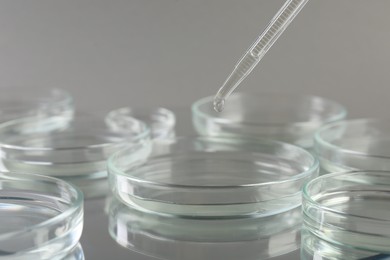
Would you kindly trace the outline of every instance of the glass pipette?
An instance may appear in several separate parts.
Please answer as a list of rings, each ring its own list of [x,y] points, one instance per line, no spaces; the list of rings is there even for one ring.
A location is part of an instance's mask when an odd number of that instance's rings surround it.
[[[286,2],[278,12],[272,19],[269,24],[263,32],[239,61],[232,72],[217,93],[214,99],[214,108],[217,112],[221,112],[224,108],[225,101],[238,86],[249,74],[272,46],[308,1],[309,0],[287,0]]]

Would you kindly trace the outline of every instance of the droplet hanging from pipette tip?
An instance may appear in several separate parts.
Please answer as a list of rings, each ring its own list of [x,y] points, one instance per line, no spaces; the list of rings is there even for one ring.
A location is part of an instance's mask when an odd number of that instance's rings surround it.
[[[215,97],[214,100],[213,104],[214,108],[215,111],[218,112],[222,112],[224,108],[225,104],[225,99],[219,97]]]

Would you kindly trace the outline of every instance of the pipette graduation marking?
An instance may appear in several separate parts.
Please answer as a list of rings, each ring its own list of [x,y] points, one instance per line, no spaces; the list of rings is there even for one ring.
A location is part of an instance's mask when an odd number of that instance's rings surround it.
[[[302,9],[309,0],[287,0],[287,1],[273,18],[263,32],[239,61],[236,65],[233,71],[226,80],[223,85],[218,91],[214,99],[214,108],[217,112],[221,112],[224,109],[225,101],[238,86],[249,74],[272,46],[296,16]]]

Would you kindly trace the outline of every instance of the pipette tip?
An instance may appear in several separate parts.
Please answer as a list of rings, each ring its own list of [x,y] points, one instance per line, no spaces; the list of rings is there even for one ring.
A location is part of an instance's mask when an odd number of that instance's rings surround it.
[[[214,106],[214,110],[217,112],[222,112],[224,109],[225,103],[225,99],[224,99],[220,97],[216,96],[214,99],[213,106]]]

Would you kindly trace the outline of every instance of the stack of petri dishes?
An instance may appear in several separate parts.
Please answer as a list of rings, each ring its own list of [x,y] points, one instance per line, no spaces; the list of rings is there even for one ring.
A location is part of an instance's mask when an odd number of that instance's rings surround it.
[[[71,96],[62,90],[32,92],[26,89],[18,95],[0,98],[0,250],[0,259],[14,260],[27,259],[84,260],[83,251],[79,242],[83,227],[83,198],[108,198],[109,233],[120,245],[143,254],[167,260],[230,259],[254,260],[267,259],[283,255],[301,248],[301,259],[390,259],[390,203],[390,121],[377,119],[344,120],[346,113],[344,107],[332,101],[318,97],[274,94],[260,95],[239,93],[231,97],[224,113],[213,112],[211,97],[199,100],[192,106],[194,127],[200,136],[175,137],[175,115],[164,107],[152,109],[125,107],[100,116],[75,113]],[[320,164],[322,172],[328,174],[318,177]]]
[[[106,165],[108,157],[122,148],[135,146],[150,150],[152,140],[170,138],[175,135],[175,116],[171,111],[161,108],[147,110],[143,109],[125,108],[112,111],[106,115],[91,115],[74,112],[73,100],[69,94],[62,90],[46,90],[38,91],[34,88],[11,89],[0,98],[0,158],[1,162],[0,183],[0,259],[15,260],[27,259],[84,260],[83,251],[79,242],[83,227],[83,198],[93,199],[107,196],[108,186]]]
[[[315,152],[321,164],[322,171],[329,174],[320,177],[308,183],[304,189],[303,205],[304,219],[301,254],[301,259],[390,259],[390,234],[389,230],[390,216],[390,121],[382,119],[355,119],[331,123],[319,129],[315,136]]]
[[[58,179],[32,174],[27,171],[17,171],[7,172],[1,171],[0,179],[0,259],[14,260],[25,259],[84,260],[84,255],[79,241],[83,228],[83,194],[79,189],[68,183]],[[65,126],[73,116],[73,100],[67,92],[57,89],[53,90],[29,88],[20,88],[3,89],[0,101],[0,123],[5,124],[13,120],[18,120],[22,118],[29,118],[35,121],[41,121],[49,118],[53,119],[51,123],[42,126],[47,129],[56,129]]]
[[[150,147],[139,145],[126,148],[114,154],[109,160],[108,167],[110,184],[114,197],[109,204],[109,230],[112,237],[121,245],[135,251],[162,259],[264,259],[284,254],[298,249],[301,220],[301,189],[304,183],[318,175],[318,162],[310,153],[299,147],[281,142],[251,138],[183,137],[161,140],[155,140]]]
[[[390,259],[390,213],[389,209],[390,199],[390,171],[351,171],[324,175],[308,183],[305,187],[303,201],[304,221],[302,235],[301,260],[313,259],[373,259]]]
[[[303,193],[303,218],[301,260],[316,259],[330,260],[337,259],[390,259],[390,235],[389,231],[390,217],[390,121],[381,119],[365,119],[345,120],[346,112],[342,106],[332,101],[317,97],[302,97],[291,95],[249,95],[240,93],[233,97],[226,106],[226,111],[219,114],[213,111],[211,106],[212,98],[201,99],[193,105],[193,123],[198,133],[209,136],[255,136],[286,141],[305,148],[316,156],[320,162],[322,176],[310,181],[305,187]]]

